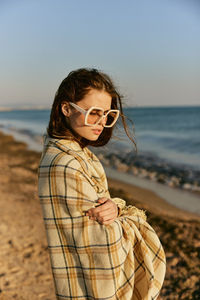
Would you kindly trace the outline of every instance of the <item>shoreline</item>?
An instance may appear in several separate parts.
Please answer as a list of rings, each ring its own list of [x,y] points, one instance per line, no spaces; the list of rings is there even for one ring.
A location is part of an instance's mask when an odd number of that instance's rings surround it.
[[[200,197],[200,168],[196,166],[196,167],[185,164],[176,163],[162,159],[155,154],[142,152],[139,154],[135,155],[127,148],[125,152],[121,152],[116,146],[115,143],[112,142],[100,149],[91,146],[91,151],[95,153],[99,158],[104,168],[111,168],[118,172],[119,176],[123,178],[126,174],[131,177],[132,175],[136,180],[136,181],[145,179],[144,181],[148,180],[151,186],[156,182],[168,187],[172,190],[182,190],[198,196]],[[0,130],[5,134],[10,134],[17,140],[27,143],[28,149],[40,152],[42,151],[42,136],[32,132],[30,130],[24,129],[7,128],[3,126],[0,126]],[[199,212],[200,214],[200,210],[198,207]]]
[[[169,213],[174,216],[180,215],[182,218],[187,219],[191,218],[194,219],[200,219],[200,203],[199,192],[180,190],[158,183],[149,179],[143,178],[129,174],[124,173],[124,168],[120,171],[109,167],[104,164],[104,156],[102,159],[102,155],[97,155],[102,163],[105,170],[110,187],[113,188],[120,187],[120,189],[129,191],[129,195],[130,193],[134,199],[142,204],[149,206],[149,210],[151,211],[156,209],[160,213],[164,215]],[[9,131],[4,131],[0,129],[0,132],[5,136],[11,136],[13,140],[13,143],[19,143],[25,144],[27,151],[35,152],[37,155],[41,155],[42,147],[37,147],[37,143],[32,141],[27,141],[23,134],[17,133],[17,131],[15,136]],[[184,201],[185,206],[181,207],[181,203],[171,203],[170,197],[173,199],[178,196],[181,197],[185,195],[189,196]],[[197,207],[191,207],[191,199],[193,200]],[[140,193],[137,192],[135,197],[135,190],[140,191]],[[167,209],[166,213],[161,209]],[[189,201],[189,206],[188,208],[187,201]],[[93,148],[92,151],[96,149]]]
[[[142,208],[146,210],[150,213],[152,212],[165,217],[169,217],[182,220],[196,220],[200,221],[200,215],[192,212],[189,212],[169,203],[154,192],[146,188],[142,188],[136,185],[131,184],[122,182],[122,181],[108,177],[108,184],[110,189],[117,189],[124,194],[126,198],[127,197],[133,199],[136,204],[136,206],[140,206]],[[132,204],[128,202],[127,200],[127,205]]]
[[[140,193],[145,194],[147,199],[148,199],[150,193],[155,193],[155,199],[159,199],[160,206],[164,201],[166,208],[172,207],[176,210],[180,210],[180,214],[182,215],[185,213],[190,215],[190,217],[196,218],[200,217],[200,192],[198,191],[189,190],[181,189],[177,187],[172,187],[162,183],[156,181],[149,178],[137,176],[133,174],[125,172],[124,165],[119,164],[119,166],[115,160],[116,165],[112,168],[105,163],[106,159],[104,155],[100,152],[94,150],[98,149],[93,147],[91,150],[98,156],[104,168],[109,182],[112,183],[112,187],[115,186],[114,182],[117,182],[116,186],[120,186],[124,190],[130,190],[131,194],[133,194],[133,198],[135,198],[132,190],[140,188]],[[6,136],[8,135],[13,137],[13,141],[24,143],[26,145],[27,151],[34,151],[37,153],[41,154],[42,148],[42,137],[36,139],[32,139],[23,133],[25,131],[19,132],[18,131],[14,132],[4,128],[0,128],[0,133]],[[147,204],[145,197],[142,197],[144,203]],[[176,199],[181,197],[182,201],[172,200]],[[155,206],[151,200],[151,205]]]
[[[122,153],[113,148],[113,153],[109,147],[106,149],[102,149],[100,150],[95,148],[94,151],[98,156],[105,167],[111,167],[117,171],[121,171],[121,173],[125,173],[136,178],[147,179],[152,182],[157,182],[162,184],[171,188],[177,188],[185,191],[189,191],[196,194],[200,196],[200,169],[189,166],[191,165],[170,162],[167,160],[162,159],[153,154],[147,153],[141,153],[135,156],[132,151],[127,151]]]
[[[159,205],[164,208],[170,210],[171,212],[175,210],[181,214],[181,215],[185,213],[196,218],[200,218],[200,199],[199,194],[175,188],[171,188],[167,186],[157,182],[153,182],[148,179],[140,178],[129,174],[125,174],[117,171],[111,168],[104,167],[108,178],[113,187],[120,186],[124,190],[129,191],[134,199],[141,198],[141,202],[147,203],[151,202],[150,206],[154,206],[153,207],[158,210]],[[134,194],[136,188],[143,195],[145,190],[146,197],[140,197],[140,193]],[[151,200],[154,199],[155,203]]]

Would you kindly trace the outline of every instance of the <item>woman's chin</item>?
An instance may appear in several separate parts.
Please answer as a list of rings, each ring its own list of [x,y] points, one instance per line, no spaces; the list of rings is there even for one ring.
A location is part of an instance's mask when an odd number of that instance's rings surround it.
[[[100,137],[98,136],[93,136],[91,137],[92,136],[85,138],[91,141],[95,141]]]
[[[100,134],[96,134],[92,132],[86,133],[78,131],[75,132],[81,137],[87,140],[91,141],[95,141],[99,138]]]

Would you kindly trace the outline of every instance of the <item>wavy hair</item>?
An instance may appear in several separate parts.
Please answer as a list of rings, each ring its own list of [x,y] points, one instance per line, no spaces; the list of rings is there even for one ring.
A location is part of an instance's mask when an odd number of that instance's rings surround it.
[[[62,81],[55,95],[55,96],[51,111],[49,124],[47,130],[50,137],[67,139],[76,140],[80,145],[83,148],[90,145],[96,147],[103,146],[108,143],[112,136],[113,129],[115,125],[110,128],[105,127],[99,137],[96,141],[91,141],[78,135],[71,127],[65,116],[63,115],[61,107],[63,103],[71,102],[75,103],[83,99],[86,94],[92,89],[94,89],[107,92],[111,97],[111,109],[120,109],[120,115],[125,132],[129,139],[134,143],[136,151],[137,151],[136,143],[129,133],[128,127],[125,119],[126,117],[123,112],[122,101],[123,96],[119,94],[112,81],[110,77],[106,74],[96,69],[92,68],[80,68],[69,73],[67,77]]]

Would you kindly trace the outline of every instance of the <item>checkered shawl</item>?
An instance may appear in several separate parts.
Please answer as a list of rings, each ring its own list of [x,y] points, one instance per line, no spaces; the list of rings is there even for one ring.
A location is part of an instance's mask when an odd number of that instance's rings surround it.
[[[46,136],[45,143],[38,171],[39,178],[38,187],[39,196],[43,214],[47,238],[51,264],[57,299],[112,299],[120,300],[143,299],[157,299],[164,279],[166,266],[165,255],[161,244],[154,230],[146,221],[144,213],[133,206],[126,207],[124,199],[110,198],[105,172],[98,158],[86,147],[82,149],[77,142],[63,139],[53,139]],[[118,204],[121,209],[120,214],[111,225],[102,225],[85,215],[85,211],[98,205],[97,200],[102,197],[107,197]]]

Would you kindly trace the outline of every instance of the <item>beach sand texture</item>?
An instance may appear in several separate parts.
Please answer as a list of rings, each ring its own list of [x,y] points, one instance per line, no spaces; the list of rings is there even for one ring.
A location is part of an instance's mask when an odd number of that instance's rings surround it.
[[[40,157],[40,153],[28,150],[25,143],[15,141],[12,136],[5,135],[0,132],[0,195],[1,199],[0,204],[0,241],[0,300],[8,300],[12,299],[23,300],[37,300],[35,299],[51,300],[56,299],[55,295],[44,226],[41,208],[37,194],[37,168]],[[167,203],[153,192],[143,188],[127,185],[119,181],[108,179],[111,195],[120,197],[126,200],[128,204],[133,204],[141,208],[146,209],[148,217],[148,221],[157,233],[162,243],[166,253],[167,259],[167,272],[163,288],[159,299],[200,299],[200,235],[199,231],[200,219],[197,215],[183,211]]]

